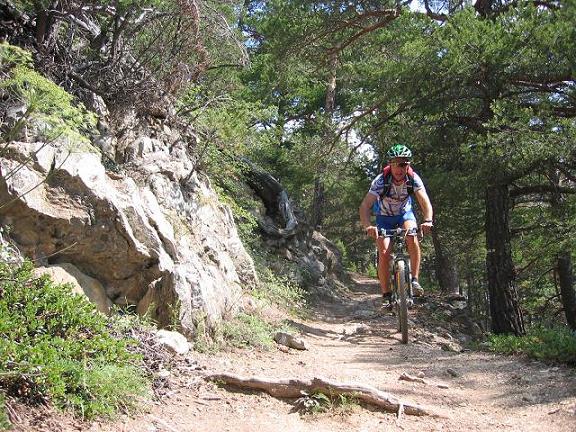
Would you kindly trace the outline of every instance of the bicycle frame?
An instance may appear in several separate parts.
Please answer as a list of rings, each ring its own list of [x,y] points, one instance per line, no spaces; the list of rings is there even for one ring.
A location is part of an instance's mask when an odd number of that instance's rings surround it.
[[[382,228],[379,232],[379,236],[390,238],[392,242],[392,252],[390,256],[390,277],[393,278],[395,266],[398,262],[402,261],[405,263],[407,278],[406,282],[411,283],[411,269],[410,258],[406,250],[405,236],[417,234],[418,230],[417,228],[412,228],[408,230],[401,228],[387,230]],[[412,296],[412,289],[410,283],[409,289],[410,297]],[[390,280],[392,288],[394,280]]]
[[[395,301],[395,308],[398,319],[398,329],[402,334],[402,343],[408,343],[408,308],[412,303],[411,269],[409,256],[406,252],[406,248],[405,239],[406,235],[412,235],[417,233],[417,228],[406,230],[402,228],[398,228],[390,230],[380,230],[380,234],[391,239],[392,243],[392,251],[390,261],[390,283]]]

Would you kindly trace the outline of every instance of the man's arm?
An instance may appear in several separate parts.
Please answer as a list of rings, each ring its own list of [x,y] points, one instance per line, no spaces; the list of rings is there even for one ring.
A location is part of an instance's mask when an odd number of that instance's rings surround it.
[[[423,218],[424,219],[421,225],[422,230],[426,235],[432,227],[433,215],[433,210],[431,202],[424,188],[423,188],[415,191],[415,195],[418,201],[419,206],[422,212]]]
[[[369,236],[375,239],[378,237],[377,227],[373,226],[371,220],[371,213],[373,204],[376,202],[377,198],[374,194],[367,193],[362,202],[359,211],[360,221],[364,229]]]

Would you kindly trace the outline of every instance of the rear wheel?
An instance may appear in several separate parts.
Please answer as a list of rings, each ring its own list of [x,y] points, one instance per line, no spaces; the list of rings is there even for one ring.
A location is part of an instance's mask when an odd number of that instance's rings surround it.
[[[406,263],[403,261],[396,261],[394,268],[394,280],[397,298],[396,301],[396,305],[398,321],[398,329],[402,335],[402,343],[408,343],[408,308],[407,295],[409,287],[406,278]]]

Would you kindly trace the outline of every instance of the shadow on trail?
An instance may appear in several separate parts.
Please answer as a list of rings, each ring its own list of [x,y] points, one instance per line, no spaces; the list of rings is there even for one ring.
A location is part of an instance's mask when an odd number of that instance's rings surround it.
[[[329,338],[339,334],[335,332],[330,330],[321,329],[314,327],[298,322],[290,320],[285,321],[292,327],[297,329],[300,333],[306,336],[312,335],[320,337],[325,337]]]

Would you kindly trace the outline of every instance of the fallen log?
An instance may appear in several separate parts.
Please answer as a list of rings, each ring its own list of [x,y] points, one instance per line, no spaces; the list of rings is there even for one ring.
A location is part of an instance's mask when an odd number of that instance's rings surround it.
[[[219,373],[205,376],[207,380],[246,389],[261,390],[275,397],[282,398],[300,398],[304,392],[309,394],[316,393],[322,393],[330,396],[343,395],[350,395],[364,402],[381,408],[388,412],[397,413],[402,412],[409,415],[422,416],[437,416],[439,415],[424,407],[401,400],[391,394],[379,390],[374,387],[367,385],[340,383],[323,378],[314,378],[310,380],[292,379],[283,379],[277,380],[261,377],[244,377],[233,374]]]

